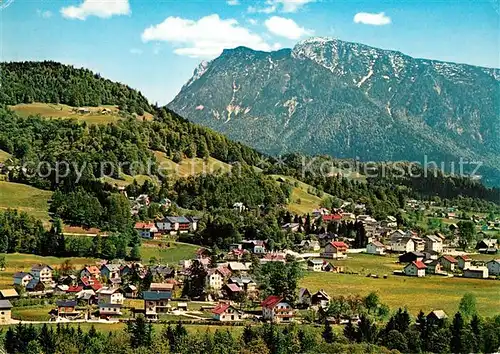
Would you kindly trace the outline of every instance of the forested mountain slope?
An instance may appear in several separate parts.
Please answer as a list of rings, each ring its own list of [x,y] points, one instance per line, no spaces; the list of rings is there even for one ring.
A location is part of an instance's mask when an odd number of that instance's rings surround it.
[[[311,155],[326,154],[341,158],[359,158],[365,161],[426,161],[435,161],[450,170],[452,161],[457,166],[460,161],[480,161],[484,164],[480,171],[487,182],[500,185],[500,70],[409,57],[401,53],[333,39],[315,38],[298,43],[292,50],[286,49],[274,52],[260,52],[242,47],[224,51],[221,56],[209,63],[203,62],[178,95],[168,106],[191,121],[205,125],[267,153],[278,154],[297,152]],[[465,164],[465,171],[470,172],[475,166]]]

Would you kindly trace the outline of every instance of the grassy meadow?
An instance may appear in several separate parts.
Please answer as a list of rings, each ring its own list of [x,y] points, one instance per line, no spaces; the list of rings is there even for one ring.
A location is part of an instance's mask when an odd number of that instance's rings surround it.
[[[339,274],[319,272],[307,272],[305,276],[300,283],[300,287],[306,287],[311,291],[322,289],[328,292],[331,296],[366,295],[373,291],[377,292],[381,301],[393,309],[400,307],[407,307],[410,312],[415,315],[422,309],[425,313],[435,309],[442,309],[449,314],[456,312],[461,297],[468,292],[472,293],[476,296],[478,311],[485,316],[500,314],[500,282],[492,280],[466,279],[457,277],[451,278],[436,276],[428,276],[420,278],[392,275],[392,271],[402,269],[404,265],[396,264],[397,257],[385,257],[362,254],[351,254],[347,260],[332,261],[336,265],[342,265],[346,267],[346,271],[358,272],[361,274]],[[366,277],[367,273],[378,274],[380,278],[376,279]],[[382,279],[384,274],[388,275],[388,279]]]
[[[184,259],[191,259],[194,257],[195,253],[199,246],[182,243],[179,243],[171,241],[143,241],[140,250],[141,258],[144,263],[148,263],[150,259],[154,257],[160,262],[164,264],[175,264]],[[170,245],[170,247],[166,246]]]
[[[20,211],[23,211],[37,218],[41,219],[44,223],[48,223],[49,219],[48,208],[48,203],[53,192],[38,189],[27,185],[4,181],[0,181],[0,209],[16,209]]]
[[[211,157],[206,159],[198,158],[186,158],[177,163],[166,157],[164,152],[154,151],[153,152],[161,168],[171,174],[178,177],[186,177],[202,173],[229,172],[233,166]]]

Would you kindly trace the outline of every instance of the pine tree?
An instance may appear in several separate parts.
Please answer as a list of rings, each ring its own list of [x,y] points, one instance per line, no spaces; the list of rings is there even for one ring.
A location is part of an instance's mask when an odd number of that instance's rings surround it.
[[[323,339],[328,343],[333,343],[335,338],[335,336],[332,328],[330,324],[326,319],[325,321],[324,328],[322,334]]]
[[[464,321],[462,316],[460,312],[457,312],[454,317],[453,322],[451,328],[451,345],[450,345],[452,353],[461,353],[463,348],[462,344],[462,340],[464,328]]]

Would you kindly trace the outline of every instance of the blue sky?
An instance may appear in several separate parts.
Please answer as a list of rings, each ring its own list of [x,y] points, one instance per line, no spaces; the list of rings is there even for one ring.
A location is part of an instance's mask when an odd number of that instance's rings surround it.
[[[153,102],[168,103],[191,76],[194,69],[200,61],[216,57],[224,47],[243,45],[262,50],[291,47],[300,40],[312,36],[326,36],[401,51],[412,56],[458,62],[500,68],[500,14],[497,0],[388,0],[384,1],[368,0],[207,0],[0,0],[0,57],[2,61],[49,59],[92,69],[113,80],[120,81],[140,90]]]

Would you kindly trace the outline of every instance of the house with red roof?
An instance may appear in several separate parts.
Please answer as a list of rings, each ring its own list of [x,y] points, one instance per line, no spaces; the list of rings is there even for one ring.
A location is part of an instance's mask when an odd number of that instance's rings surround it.
[[[444,270],[450,271],[454,271],[456,266],[458,267],[458,261],[453,257],[449,255],[442,255],[438,260]]]
[[[283,297],[279,296],[272,295],[267,298],[261,303],[262,309],[262,315],[263,319],[278,323],[285,322],[289,322],[293,321],[294,315],[294,311],[290,304],[285,301]]]
[[[425,277],[426,265],[421,261],[413,261],[404,267],[404,274],[408,276]]]
[[[212,311],[213,319],[219,321],[238,321],[242,320],[244,314],[233,306],[227,303],[220,303],[216,305],[216,306]]]
[[[456,258],[456,259],[458,263],[457,264],[458,268],[462,270],[469,268],[471,265],[472,259],[470,256],[466,255],[461,255]]]
[[[158,233],[158,229],[153,222],[146,223],[144,222],[137,222],[134,227],[135,230],[139,233],[142,238],[152,238],[155,233]]]
[[[323,253],[321,253],[321,257],[326,258],[335,258],[333,259],[341,258],[345,258],[348,247],[347,244],[341,241],[332,241],[325,246],[325,249]]]
[[[100,277],[101,272],[100,270],[97,266],[93,265],[94,266],[86,266],[80,273],[80,278],[86,277],[89,278],[94,277],[92,278],[99,279]]]
[[[328,222],[341,221],[342,219],[342,215],[338,214],[329,214],[327,215],[322,215],[322,221],[326,223]]]

